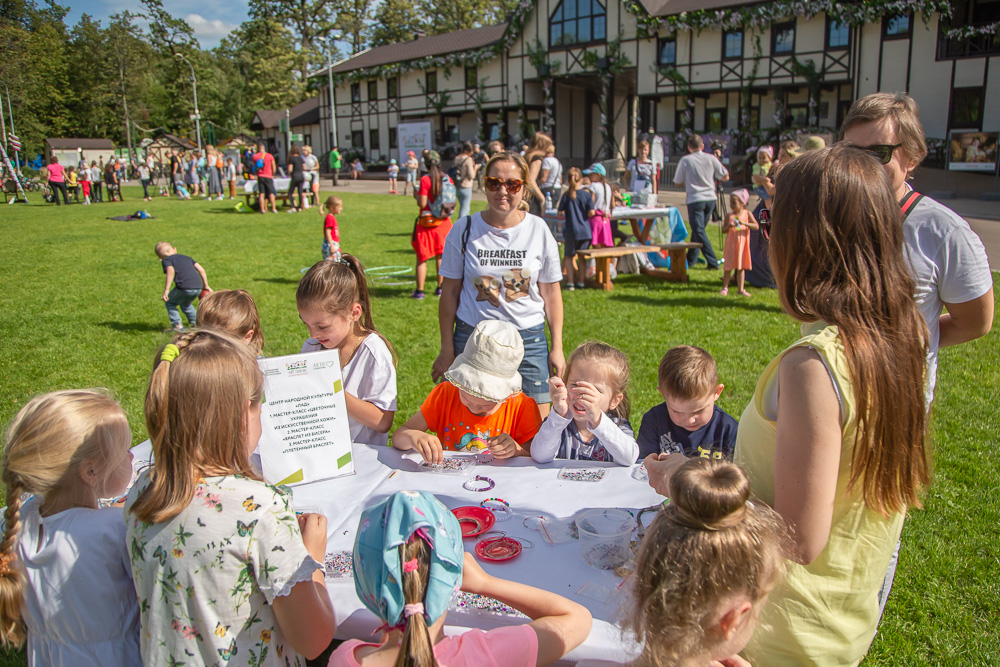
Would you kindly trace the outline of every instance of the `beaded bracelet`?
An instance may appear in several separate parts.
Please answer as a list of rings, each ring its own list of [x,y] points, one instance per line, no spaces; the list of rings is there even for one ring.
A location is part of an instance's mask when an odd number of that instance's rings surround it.
[[[504,521],[512,518],[513,512],[508,502],[500,498],[487,498],[480,503],[481,507],[489,510],[494,513],[496,520],[500,521]],[[490,507],[490,503],[496,504]]]
[[[477,475],[474,478],[470,479],[463,483],[463,487],[467,490],[475,492],[487,492],[495,487],[495,482],[490,478],[485,476]],[[478,485],[477,482],[484,482],[488,484],[485,486]]]

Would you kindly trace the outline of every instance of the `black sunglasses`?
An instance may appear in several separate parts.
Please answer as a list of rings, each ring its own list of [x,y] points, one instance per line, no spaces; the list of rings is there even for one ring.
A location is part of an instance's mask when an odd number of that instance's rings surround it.
[[[855,146],[855,147],[868,152],[875,156],[881,164],[886,165],[891,161],[894,151],[904,144],[899,143],[894,145],[882,144],[878,144],[867,146]]]
[[[501,186],[505,186],[509,195],[518,193],[524,184],[524,181],[516,179],[509,179],[505,181],[502,179],[495,177],[485,177],[485,187],[490,191],[495,192],[499,190]]]

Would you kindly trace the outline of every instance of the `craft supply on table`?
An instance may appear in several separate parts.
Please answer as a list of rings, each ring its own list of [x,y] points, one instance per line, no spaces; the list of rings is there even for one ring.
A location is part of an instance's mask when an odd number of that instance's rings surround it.
[[[493,513],[497,521],[505,521],[513,517],[513,511],[508,502],[500,498],[489,498],[480,502],[481,507]]]
[[[634,467],[631,472],[631,477],[636,480],[642,482],[648,482],[648,472],[644,464],[644,463]]]
[[[631,513],[625,510],[613,508],[587,510],[578,515],[576,522],[579,531],[580,551],[584,562],[599,569],[610,570],[620,567],[630,560],[632,556],[630,546],[631,536],[637,524]]]
[[[347,578],[353,576],[353,554],[349,551],[341,551],[337,552],[327,553],[324,560],[324,573],[327,578]]]
[[[475,492],[487,492],[495,487],[495,482],[490,478],[485,476],[477,475],[474,478],[470,479],[463,483],[463,487],[467,490]]]
[[[305,505],[295,506],[295,512],[296,516],[304,514],[317,514],[324,515],[323,509],[317,506]]]
[[[483,560],[495,562],[500,562],[510,560],[514,558],[520,554],[523,548],[521,542],[513,538],[504,536],[500,537],[480,540],[476,545],[475,550],[477,555]]]
[[[485,614],[528,618],[524,614],[509,606],[491,597],[460,591],[453,597],[451,609],[463,613]]]
[[[476,537],[486,532],[494,525],[496,518],[493,512],[482,507],[472,506],[464,506],[453,509],[452,512],[459,521],[462,531],[463,537]]]
[[[447,457],[440,463],[431,463],[424,461],[419,464],[421,470],[437,473],[460,475],[465,474],[475,466],[476,462],[474,458],[468,457]]]
[[[604,479],[607,473],[607,468],[562,468],[558,476],[559,479],[570,481],[591,482],[598,482]]]
[[[614,594],[614,590],[606,586],[590,581],[588,581],[575,591],[577,595],[584,597],[603,603],[607,602]]]
[[[476,457],[476,463],[486,465],[494,462],[495,456],[490,449],[484,449],[477,452]]]

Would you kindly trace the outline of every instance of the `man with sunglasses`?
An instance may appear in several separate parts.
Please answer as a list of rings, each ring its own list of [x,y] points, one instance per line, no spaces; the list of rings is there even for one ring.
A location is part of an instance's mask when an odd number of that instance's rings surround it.
[[[984,246],[965,220],[956,213],[933,199],[915,193],[907,183],[913,171],[927,155],[926,142],[916,102],[905,93],[874,93],[855,102],[850,109],[840,130],[840,140],[870,152],[884,167],[903,213],[904,251],[916,284],[915,300],[926,322],[930,334],[925,394],[928,408],[933,398],[939,348],[971,341],[988,333],[992,326],[994,306],[993,283]],[[899,549],[898,544],[878,596],[881,612],[884,608],[894,577]]]
[[[840,132],[840,140],[871,152],[882,163],[898,200],[904,209],[904,245],[909,263],[916,282],[916,300],[930,332],[927,385],[928,406],[933,396],[936,373],[938,348],[968,342],[989,333],[992,325],[994,305],[993,282],[984,245],[965,220],[955,212],[929,197],[916,195],[906,181],[928,152],[916,102],[905,93],[875,93],[856,101],[847,114]]]

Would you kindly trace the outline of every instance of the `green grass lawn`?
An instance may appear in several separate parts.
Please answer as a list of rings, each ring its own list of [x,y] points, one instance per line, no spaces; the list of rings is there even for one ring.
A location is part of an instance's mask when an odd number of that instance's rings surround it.
[[[322,219],[317,211],[263,215],[235,212],[231,202],[156,200],[143,205],[140,188],[125,188],[126,203],[63,207],[43,204],[0,206],[0,422],[6,424],[31,395],[56,389],[98,386],[112,388],[128,414],[135,442],[146,439],[141,406],[155,350],[168,339],[166,313],[161,298],[164,276],[152,248],[159,241],[168,241],[206,267],[213,289],[244,288],[256,298],[270,356],[297,352],[307,334],[296,313],[294,294],[302,269],[321,259]],[[923,509],[913,512],[906,524],[896,581],[881,627],[866,664],[989,664],[1000,655],[1000,637],[994,625],[1000,617],[1000,541],[998,421],[994,400],[1000,383],[1000,339],[995,335],[942,353],[933,428],[935,475]],[[773,290],[753,290],[753,298],[719,297],[719,273],[694,269],[690,284],[673,284],[636,276],[622,276],[611,293],[592,291],[565,293],[565,353],[585,339],[602,339],[623,349],[632,363],[632,423],[637,428],[643,413],[659,401],[655,375],[660,357],[670,346],[687,343],[705,347],[716,357],[724,390],[719,406],[738,418],[764,365],[797,337],[797,325],[782,312]],[[431,388],[430,367],[438,349],[437,300],[411,301],[413,255],[409,239],[416,207],[410,197],[352,194],[339,189],[345,208],[339,219],[343,250],[358,255],[368,267],[411,266],[406,275],[378,279],[372,292],[375,324],[399,352],[397,427],[415,411]],[[156,220],[118,222],[104,219],[146,208]],[[24,659],[12,654],[10,664],[22,664]]]

